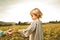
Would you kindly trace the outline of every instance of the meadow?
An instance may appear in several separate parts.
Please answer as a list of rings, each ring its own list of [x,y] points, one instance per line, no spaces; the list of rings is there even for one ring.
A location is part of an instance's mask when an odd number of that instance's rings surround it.
[[[53,23],[55,24],[51,23],[47,23],[49,24],[43,24],[42,26],[44,38],[44,40],[60,40],[60,23],[55,23],[57,24]],[[28,36],[27,38],[25,37],[23,37],[18,33],[17,32],[11,35],[8,35],[8,34],[1,37],[0,36],[0,40],[28,40]],[[14,25],[12,26],[0,26],[0,30],[6,31],[7,30],[11,28],[15,29],[17,31],[20,29],[25,29],[30,25]]]

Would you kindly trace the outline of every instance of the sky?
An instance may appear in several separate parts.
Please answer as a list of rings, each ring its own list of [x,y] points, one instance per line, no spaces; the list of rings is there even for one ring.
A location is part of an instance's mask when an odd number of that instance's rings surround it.
[[[31,22],[32,20],[30,15],[30,11],[35,8],[39,8],[43,14],[41,21],[44,22],[54,21],[58,20],[59,22],[60,18],[60,0],[0,0],[0,21],[11,22],[20,22],[18,21],[25,22]]]

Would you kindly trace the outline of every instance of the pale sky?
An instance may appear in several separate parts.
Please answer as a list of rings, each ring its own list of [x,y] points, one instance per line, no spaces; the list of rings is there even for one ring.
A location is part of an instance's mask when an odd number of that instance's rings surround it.
[[[59,21],[60,19],[60,0],[0,0],[0,21],[13,22],[19,22],[17,21],[25,22],[26,21],[31,22],[32,20],[30,15],[30,11],[35,8],[38,8],[42,11],[43,15],[42,20],[41,18],[42,22],[54,21],[57,20]]]

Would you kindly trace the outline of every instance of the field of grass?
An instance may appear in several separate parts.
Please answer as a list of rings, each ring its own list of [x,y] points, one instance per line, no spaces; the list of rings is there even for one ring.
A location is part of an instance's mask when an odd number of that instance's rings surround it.
[[[58,23],[56,24],[43,24],[42,27],[43,30],[44,40],[60,40],[60,24]],[[28,40],[28,38],[22,37],[19,33],[15,33],[11,35],[7,35],[0,37],[0,40]],[[7,30],[11,28],[15,29],[16,31],[20,29],[24,29],[28,27],[30,25],[16,25],[18,26],[15,25],[13,26],[0,26],[0,30],[4,30],[3,31]]]

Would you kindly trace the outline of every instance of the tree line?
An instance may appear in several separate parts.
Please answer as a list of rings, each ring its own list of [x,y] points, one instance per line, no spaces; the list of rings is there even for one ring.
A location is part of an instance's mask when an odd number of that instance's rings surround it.
[[[14,22],[6,22],[0,21],[0,26],[7,26],[18,25],[29,25],[31,23],[27,22],[23,22],[23,23],[19,21],[18,23]]]
[[[14,22],[6,22],[0,21],[0,26],[7,26],[18,25],[30,25],[30,23],[28,22],[23,22],[19,21],[18,23]],[[60,21],[56,21],[58,20],[54,21],[49,21],[48,23],[56,23],[60,23]],[[47,23],[43,23],[43,24],[47,24]]]

